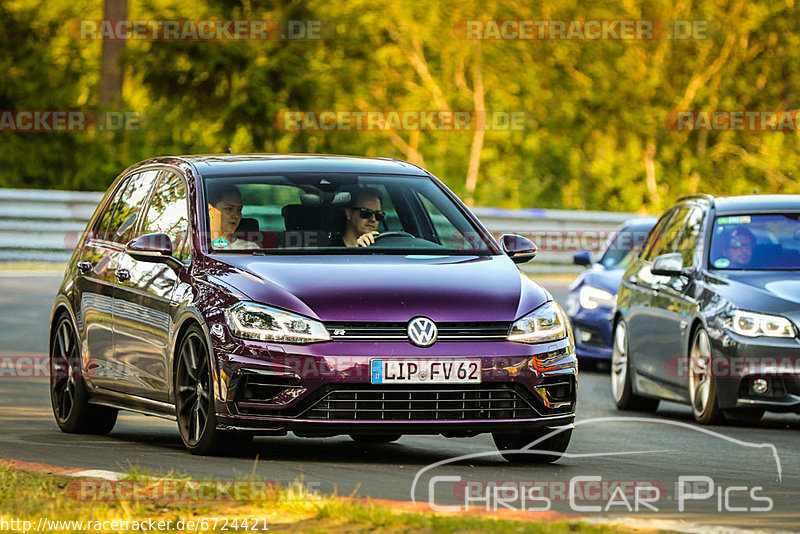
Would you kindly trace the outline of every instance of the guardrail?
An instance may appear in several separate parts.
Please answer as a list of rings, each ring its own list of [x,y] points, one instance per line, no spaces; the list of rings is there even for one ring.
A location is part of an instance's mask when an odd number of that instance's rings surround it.
[[[93,192],[75,192],[51,190],[32,190],[0,189],[0,262],[21,261],[66,262],[71,256],[69,245],[83,229],[104,194]],[[538,258],[522,266],[526,272],[577,273],[583,268],[571,264],[574,251],[588,248],[596,250],[601,246],[608,234],[625,221],[637,215],[629,213],[536,209],[512,210],[478,207],[472,210],[493,234],[516,233],[531,237],[539,246]]]

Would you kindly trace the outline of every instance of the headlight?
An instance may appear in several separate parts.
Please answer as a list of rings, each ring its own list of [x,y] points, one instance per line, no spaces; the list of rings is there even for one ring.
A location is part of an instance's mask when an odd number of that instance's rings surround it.
[[[736,333],[743,336],[750,337],[756,337],[760,336],[792,338],[796,336],[796,332],[794,327],[788,319],[777,316],[762,314],[739,310],[734,310],[732,316],[730,316],[726,322],[726,326]]]
[[[615,296],[609,292],[592,286],[585,285],[580,288],[579,295],[579,301],[582,308],[589,310],[593,310],[599,307],[614,307],[615,303]]]
[[[542,305],[526,316],[514,322],[511,327],[508,340],[525,343],[539,343],[559,340],[567,337],[567,322],[564,312],[555,301],[550,301]]]
[[[330,335],[322,323],[318,321],[285,311],[253,303],[239,303],[226,310],[227,323],[234,335],[241,338],[265,341],[274,341],[292,343],[310,343],[330,340]]]

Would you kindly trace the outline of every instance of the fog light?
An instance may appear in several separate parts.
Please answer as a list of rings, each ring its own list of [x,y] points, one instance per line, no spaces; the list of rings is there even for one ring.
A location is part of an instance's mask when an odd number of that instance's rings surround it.
[[[592,338],[592,333],[588,331],[584,330],[580,330],[579,333],[580,339],[582,343],[588,343]]]
[[[759,378],[752,380],[751,385],[751,391],[758,395],[762,395],[766,393],[769,388],[769,383],[767,379]]]

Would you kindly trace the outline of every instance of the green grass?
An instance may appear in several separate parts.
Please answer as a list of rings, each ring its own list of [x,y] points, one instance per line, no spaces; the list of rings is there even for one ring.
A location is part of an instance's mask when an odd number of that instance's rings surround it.
[[[169,520],[207,518],[263,518],[269,530],[290,531],[295,534],[322,532],[381,532],[446,533],[490,532],[505,533],[606,533],[620,531],[601,525],[589,525],[575,521],[520,521],[471,516],[438,515],[428,512],[408,512],[396,510],[388,505],[342,497],[321,495],[307,491],[300,480],[287,487],[272,486],[266,498],[257,502],[243,501],[204,501],[198,502],[150,501],[105,501],[81,500],[67,490],[71,483],[75,486],[77,478],[31,472],[0,464],[0,519],[27,519],[36,524],[39,517],[62,520],[115,520],[154,519]],[[184,475],[158,474],[132,467],[123,477],[124,481],[156,485],[169,483],[192,484],[196,487],[213,486],[217,482],[192,480]],[[248,476],[241,481],[254,480]]]

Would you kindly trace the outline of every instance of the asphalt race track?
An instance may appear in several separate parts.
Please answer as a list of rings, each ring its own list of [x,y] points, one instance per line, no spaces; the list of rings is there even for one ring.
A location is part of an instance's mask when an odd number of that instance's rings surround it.
[[[619,516],[642,521],[671,521],[665,525],[693,530],[693,523],[767,529],[800,530],[800,453],[798,446],[799,417],[770,414],[755,426],[695,426],[688,407],[663,402],[656,416],[616,411],[610,396],[607,372],[580,372],[578,420],[567,455],[552,466],[513,466],[492,452],[496,450],[489,435],[460,439],[409,436],[389,445],[359,445],[345,437],[318,439],[260,437],[238,457],[195,457],[184,451],[173,421],[124,413],[111,434],[103,437],[69,435],[59,432],[50,409],[47,378],[27,376],[13,367],[21,359],[45,358],[47,347],[47,323],[54,294],[61,279],[60,274],[0,272],[0,343],[3,359],[0,365],[0,457],[68,466],[118,471],[134,467],[158,473],[173,472],[228,480],[246,476],[285,483],[299,480],[312,489],[340,494],[408,501],[416,475],[415,500],[440,505],[465,505],[460,489],[468,488],[471,508],[551,509],[588,518]],[[491,481],[505,481],[509,489],[486,497],[485,489]],[[545,283],[560,302],[566,295],[566,283]],[[527,492],[533,482],[545,488],[542,493]],[[471,453],[479,456],[451,462],[445,460]],[[643,492],[613,490],[640,486]],[[575,499],[569,500],[569,484],[573,484]]]

